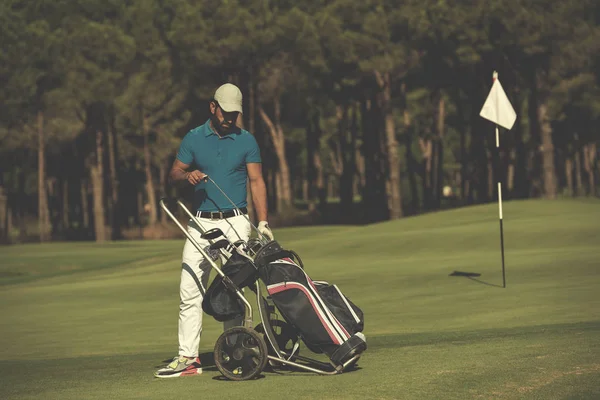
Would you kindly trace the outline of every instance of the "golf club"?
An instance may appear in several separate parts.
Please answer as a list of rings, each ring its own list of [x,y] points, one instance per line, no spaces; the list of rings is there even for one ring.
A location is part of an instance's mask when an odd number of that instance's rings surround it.
[[[207,176],[208,180],[214,184],[215,186],[227,199],[239,213],[241,215],[243,215],[257,233],[260,238],[260,241],[264,244],[268,243],[270,240],[259,231],[257,227],[253,224],[252,223],[250,219],[246,214],[242,213],[240,209],[237,206],[227,195],[216,183],[210,176]]]
[[[216,250],[219,249],[226,249],[226,248],[231,246],[231,244],[228,240],[224,239],[221,239],[216,242],[215,242],[210,245],[210,249]]]
[[[224,281],[230,282],[230,278],[226,276],[212,259],[191,235],[173,214],[165,204],[166,200],[167,199],[163,198],[160,201],[160,206],[180,229],[192,244],[204,257],[210,264],[213,269],[215,269]],[[252,308],[241,291],[235,287],[235,294],[241,299],[245,306],[247,311],[245,321],[252,321]],[[189,211],[181,201],[177,199],[177,203],[183,208],[186,213],[196,221],[196,219]]]
[[[213,240],[221,236],[225,236],[223,232],[220,228],[213,228],[201,234],[201,238],[209,240]]]

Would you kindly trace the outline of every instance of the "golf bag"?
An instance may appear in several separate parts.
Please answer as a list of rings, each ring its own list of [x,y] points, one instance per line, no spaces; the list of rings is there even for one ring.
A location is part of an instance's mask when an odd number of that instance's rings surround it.
[[[237,296],[235,292],[228,287],[228,280],[241,290],[249,285],[252,289],[252,285],[258,277],[256,268],[248,259],[234,251],[233,253],[223,266],[221,270],[225,276],[225,279],[219,275],[214,279],[204,295],[202,306],[204,312],[221,322],[244,316],[245,309],[242,300]]]
[[[271,241],[259,250],[255,257],[259,277],[263,281],[272,300],[284,319],[295,328],[305,344],[314,353],[325,353],[335,365],[340,365],[366,349],[366,342],[362,331],[364,327],[364,317],[362,311],[345,296],[341,292],[337,286],[320,281],[314,281],[305,273],[301,260],[295,252],[282,249],[276,241]]]

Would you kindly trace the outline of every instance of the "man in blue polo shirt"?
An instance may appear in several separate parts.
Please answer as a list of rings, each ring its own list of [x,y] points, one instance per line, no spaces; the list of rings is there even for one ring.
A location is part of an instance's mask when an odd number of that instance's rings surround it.
[[[183,139],[170,173],[171,181],[186,181],[194,186],[194,207],[204,231],[219,227],[231,241],[248,240],[251,233],[251,226],[246,216],[238,213],[227,198],[231,199],[242,213],[247,214],[247,179],[250,183],[250,187],[257,218],[259,222],[258,229],[261,233],[272,240],[273,236],[267,222],[266,186],[262,176],[260,150],[253,135],[235,125],[242,112],[242,92],[234,85],[227,83],[218,88],[209,104],[211,116],[206,123],[188,132]],[[202,370],[198,354],[202,325],[202,302],[208,283],[211,266],[187,238],[183,248],[180,287],[180,304],[178,330],[179,353],[169,365],[155,372],[156,377],[173,377],[202,374]],[[209,245],[201,236],[200,228],[190,220],[187,231],[203,248]],[[243,324],[241,319],[224,322],[224,329]],[[207,175],[226,193],[226,198],[212,182],[206,180]]]

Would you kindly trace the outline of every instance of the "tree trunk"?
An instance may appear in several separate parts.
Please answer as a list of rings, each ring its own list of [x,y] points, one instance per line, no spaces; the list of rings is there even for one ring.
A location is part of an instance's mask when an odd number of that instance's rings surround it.
[[[528,100],[528,115],[530,131],[530,151],[527,170],[529,175],[529,179],[531,183],[528,197],[536,197],[541,194],[542,185],[540,179],[541,174],[539,166],[543,163],[538,150],[541,148],[541,130],[539,114],[538,76],[534,69],[530,75],[531,88]]]
[[[357,170],[358,172],[357,163],[357,151],[358,129],[358,121],[359,105],[356,101],[352,110],[353,113],[350,128],[350,145],[348,150],[348,154],[344,156],[348,158],[345,168],[348,168],[348,187],[349,205],[353,207],[354,201],[354,197],[357,193],[356,186]]]
[[[444,142],[445,118],[445,102],[441,90],[436,94],[437,100],[437,114],[435,119],[436,123],[436,139],[434,143],[434,161],[435,167],[433,171],[434,176],[433,183],[434,202],[435,208],[439,208],[441,205],[441,201],[443,190],[443,164]]]
[[[323,212],[327,203],[327,199],[326,195],[325,184],[324,170],[322,164],[320,155],[317,151],[314,155],[314,161],[317,174],[316,184],[318,201],[319,207],[321,212]]]
[[[423,162],[423,167],[424,175],[422,180],[423,190],[423,205],[426,210],[431,210],[433,205],[432,202],[432,190],[433,192],[432,183],[432,140],[430,139],[419,138],[419,145],[421,150]]]
[[[268,199],[269,209],[276,211],[278,211],[277,206],[278,199],[277,192],[276,175],[275,177],[274,169],[269,168],[271,169],[267,169],[266,174],[267,197]]]
[[[51,229],[50,232],[53,233],[55,229],[59,231],[62,225],[63,227],[62,215],[63,211],[61,205],[62,201],[61,196],[62,192],[62,188],[60,186],[60,181],[56,178],[52,177],[47,179],[46,183],[47,191],[48,202],[50,213],[50,225]]]
[[[281,204],[287,207],[292,207],[292,194],[289,169],[285,151],[285,139],[281,125],[280,106],[280,100],[278,96],[274,100],[274,106],[275,112],[274,117],[274,121],[267,115],[262,106],[259,105],[259,112],[263,121],[267,126],[269,132],[277,155],[280,179],[278,183],[281,185],[280,191],[281,197]]]
[[[110,179],[111,195],[109,211],[109,217],[111,228],[111,235],[113,240],[120,238],[120,220],[119,215],[120,213],[118,201],[119,189],[119,184],[116,169],[116,148],[114,126],[110,126],[108,130],[107,141],[109,161],[109,169]]]
[[[349,129],[348,123],[349,117],[348,113],[349,109],[347,105],[339,106],[336,107],[336,112],[338,132],[338,167],[340,191],[340,206],[346,216],[350,212],[353,201],[353,181],[355,169],[355,140],[350,135],[354,136],[356,134],[348,131],[355,128]],[[354,113],[354,119],[356,119],[356,113]]]
[[[419,200],[419,195],[417,187],[416,175],[418,168],[418,163],[415,159],[412,148],[413,144],[414,134],[412,127],[411,118],[408,108],[406,96],[406,85],[404,82],[401,87],[401,96],[403,108],[404,108],[403,113],[404,135],[405,139],[407,170],[410,190],[411,194],[410,199],[411,209],[411,213],[415,214],[419,212],[420,207]]]
[[[439,154],[439,138],[436,136],[431,142],[432,147],[431,160],[431,194],[430,201],[432,209],[438,209],[440,206],[440,200],[438,194],[438,188]]]
[[[149,139],[149,125],[148,118],[144,116],[143,124],[144,146],[143,144],[144,159],[145,163],[144,168],[146,180],[146,187],[148,202],[148,224],[151,226],[156,224],[158,220],[156,196],[156,193],[152,175],[152,169],[150,148]]]
[[[574,195],[573,176],[573,163],[572,159],[569,155],[565,161],[565,174],[567,182],[568,189],[568,193],[569,197]]]
[[[170,170],[170,166],[165,162],[162,163],[163,167],[160,170],[160,193],[163,198],[167,196],[167,178]],[[161,207],[161,215],[160,219],[162,224],[168,224],[168,216],[165,211]]]
[[[548,116],[546,100],[540,92],[543,89],[540,76],[534,69],[531,73],[532,90],[529,99],[529,114],[532,139],[534,143],[539,143],[539,148],[541,152],[541,162],[537,162],[537,157],[534,153],[532,177],[532,182],[538,180],[541,172],[542,185],[543,189],[543,196],[548,199],[555,199],[557,194],[557,188],[556,175],[554,163],[554,149],[552,135],[552,130]],[[540,172],[537,166],[541,164],[542,168]]]
[[[367,214],[367,221],[373,221],[373,210],[376,205],[375,196],[377,177],[377,156],[375,143],[378,141],[378,132],[375,120],[372,116],[373,112],[372,110],[374,102],[366,96],[361,100],[361,110],[362,146],[361,150],[365,158],[365,179],[364,194],[361,202],[363,208]]]
[[[584,166],[586,171],[588,175],[589,189],[589,196],[596,196],[595,171],[596,143],[590,143],[583,146],[584,158]]]
[[[136,198],[137,210],[137,220],[139,231],[139,238],[142,239],[144,235],[143,234],[143,227],[145,220],[144,204],[143,197],[143,193],[144,189],[140,190],[137,190]]]
[[[520,199],[526,198],[529,193],[527,175],[528,177],[527,166],[527,151],[523,139],[523,125],[522,118],[518,118],[514,127],[515,152],[514,161],[514,192],[513,196]]]
[[[325,198],[323,178],[323,170],[321,162],[319,148],[320,150],[319,141],[321,136],[320,119],[319,109],[315,109],[309,114],[306,141],[307,147],[307,165],[308,193],[308,207],[310,212],[315,211],[318,206],[321,211],[324,204]]]
[[[0,183],[0,243],[6,243],[8,236],[8,215],[7,196],[4,188]]]
[[[249,130],[252,134],[256,133],[255,129],[256,107],[256,96],[257,92],[256,87],[256,79],[255,68],[253,65],[251,68],[248,85],[248,120]]]
[[[471,119],[472,131],[469,152],[470,152],[471,168],[469,172],[470,178],[470,188],[468,198],[468,203],[484,203],[489,200],[488,193],[487,176],[488,165],[487,148],[485,142],[485,135],[481,134],[487,126],[479,115],[476,107],[472,107]]]
[[[468,157],[466,147],[466,138],[468,133],[470,133],[471,128],[470,123],[469,125],[465,125],[463,129],[460,129],[460,161],[461,165],[460,170],[460,197],[462,201],[465,201],[467,197],[467,169]]]
[[[331,175],[328,175],[327,184],[327,198],[331,199],[335,197],[336,197],[334,185],[334,181],[335,180],[331,179]]]
[[[276,205],[277,210],[281,213],[282,211],[286,209],[286,204],[284,198],[285,196],[283,192],[284,183],[282,181],[282,174],[280,170],[276,170],[278,171],[275,171],[275,185],[277,198],[276,201],[277,207]]]
[[[37,116],[38,128],[38,220],[40,239],[41,242],[46,242],[50,240],[51,232],[51,228],[46,185],[45,158],[44,118],[43,112],[39,111]]]
[[[7,243],[10,243],[11,239],[11,234],[13,230],[14,227],[13,222],[13,212],[14,208],[12,206],[8,206],[7,208],[6,225],[6,237]]]
[[[463,204],[470,204],[472,200],[470,189],[472,185],[470,184],[473,179],[473,176],[469,174],[469,165],[472,161],[470,158],[469,151],[467,145],[467,138],[472,137],[473,125],[471,122],[471,116],[468,105],[465,105],[464,102],[459,100],[456,104],[458,113],[461,119],[462,128],[459,129],[460,171],[459,176],[460,176],[458,185],[460,193],[460,199]],[[467,93],[474,93],[472,87]],[[456,96],[460,98],[460,95]]]
[[[342,173],[343,172],[342,153],[339,141],[329,140],[329,152],[331,168],[336,178],[336,182],[340,182]],[[335,197],[340,197],[335,195],[335,194],[332,188],[328,193],[328,198]],[[334,182],[330,179],[329,179],[330,183]]]
[[[576,196],[583,196],[584,194],[584,190],[582,176],[581,161],[580,150],[578,147],[575,152],[574,158],[575,160],[575,169],[576,191]]]
[[[411,199],[411,211],[414,215],[419,212],[420,208],[419,192],[417,186],[417,182],[416,177],[418,169],[418,163],[415,159],[412,149],[413,144],[413,132],[411,127],[407,126],[405,135],[406,143],[405,142],[406,150],[407,170],[411,195],[410,197]],[[405,117],[405,126],[406,124],[406,115]]]
[[[62,222],[64,231],[68,231],[70,227],[70,218],[69,211],[70,213],[69,202],[69,190],[68,179],[65,178],[63,181],[62,190]]]
[[[25,182],[26,178],[24,169],[21,169],[18,174],[19,190],[17,211],[18,215],[19,233],[19,241],[22,242],[26,241],[28,235],[27,230],[27,226],[25,218],[26,212],[26,205],[27,199],[25,191]]]
[[[81,192],[80,190],[81,196],[81,214],[83,227],[87,230],[90,226],[90,219],[89,210],[88,195],[89,191],[88,187],[88,183],[84,178],[81,181]]]
[[[94,222],[96,242],[103,242],[107,239],[106,231],[104,197],[104,187],[103,146],[103,132],[100,130],[96,130],[96,164],[91,166],[90,173],[92,186],[93,198]]]
[[[307,186],[308,184],[307,192],[308,211],[312,212],[316,210],[318,193],[317,185],[317,164],[315,156],[318,154],[318,148],[319,116],[317,110],[312,110],[307,117],[306,140],[307,156],[306,163],[307,165],[306,170]]]
[[[511,150],[509,154],[509,162],[507,174],[507,189],[509,194],[510,194],[514,193],[515,171],[516,156],[516,152],[515,150]]]
[[[305,204],[308,204],[309,200],[308,190],[309,186],[308,181],[305,177],[301,179],[301,187],[302,199]]]
[[[552,136],[552,130],[547,111],[547,105],[541,102],[538,106],[538,114],[541,138],[543,166],[543,176],[545,197],[549,199],[555,199],[557,195],[557,190],[556,175],[554,161],[554,148]]]
[[[396,138],[395,125],[391,102],[391,77],[389,72],[381,73],[375,70],[375,76],[380,89],[382,93],[382,106],[385,122],[385,130],[387,149],[387,159],[389,171],[388,180],[389,189],[391,193],[390,199],[389,216],[391,220],[403,217],[402,203],[400,168],[400,161],[398,151],[398,144]]]
[[[360,149],[356,145],[355,154],[356,160],[357,176],[357,185],[355,193],[359,194],[362,197],[364,193],[365,181],[365,159],[364,155],[360,151]]]
[[[385,184],[387,177],[385,167],[384,138],[383,131],[382,116],[380,104],[382,102],[381,93],[368,95],[364,97],[361,103],[362,127],[362,152],[365,158],[365,182],[364,195],[362,199],[362,203],[365,210],[367,222],[372,222],[381,221],[387,219],[389,215],[389,211],[387,205],[387,196]]]

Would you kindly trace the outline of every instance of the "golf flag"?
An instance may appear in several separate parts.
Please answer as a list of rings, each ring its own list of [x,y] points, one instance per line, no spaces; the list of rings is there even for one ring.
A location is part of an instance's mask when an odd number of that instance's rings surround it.
[[[499,151],[500,144],[499,137],[499,131],[498,126],[501,126],[508,130],[512,128],[516,120],[516,114],[502,87],[498,78],[498,74],[495,70],[493,73],[493,85],[483,106],[480,112],[480,116],[494,123],[495,125],[496,147]],[[504,249],[503,226],[502,195],[502,184],[498,180],[498,197],[501,251],[502,261],[502,269],[503,287],[506,288],[505,265]]]
[[[497,78],[497,73],[494,73],[494,82],[486,100],[480,112],[480,116],[495,123],[509,130],[513,127],[516,119],[516,114],[502,87],[501,83]]]

